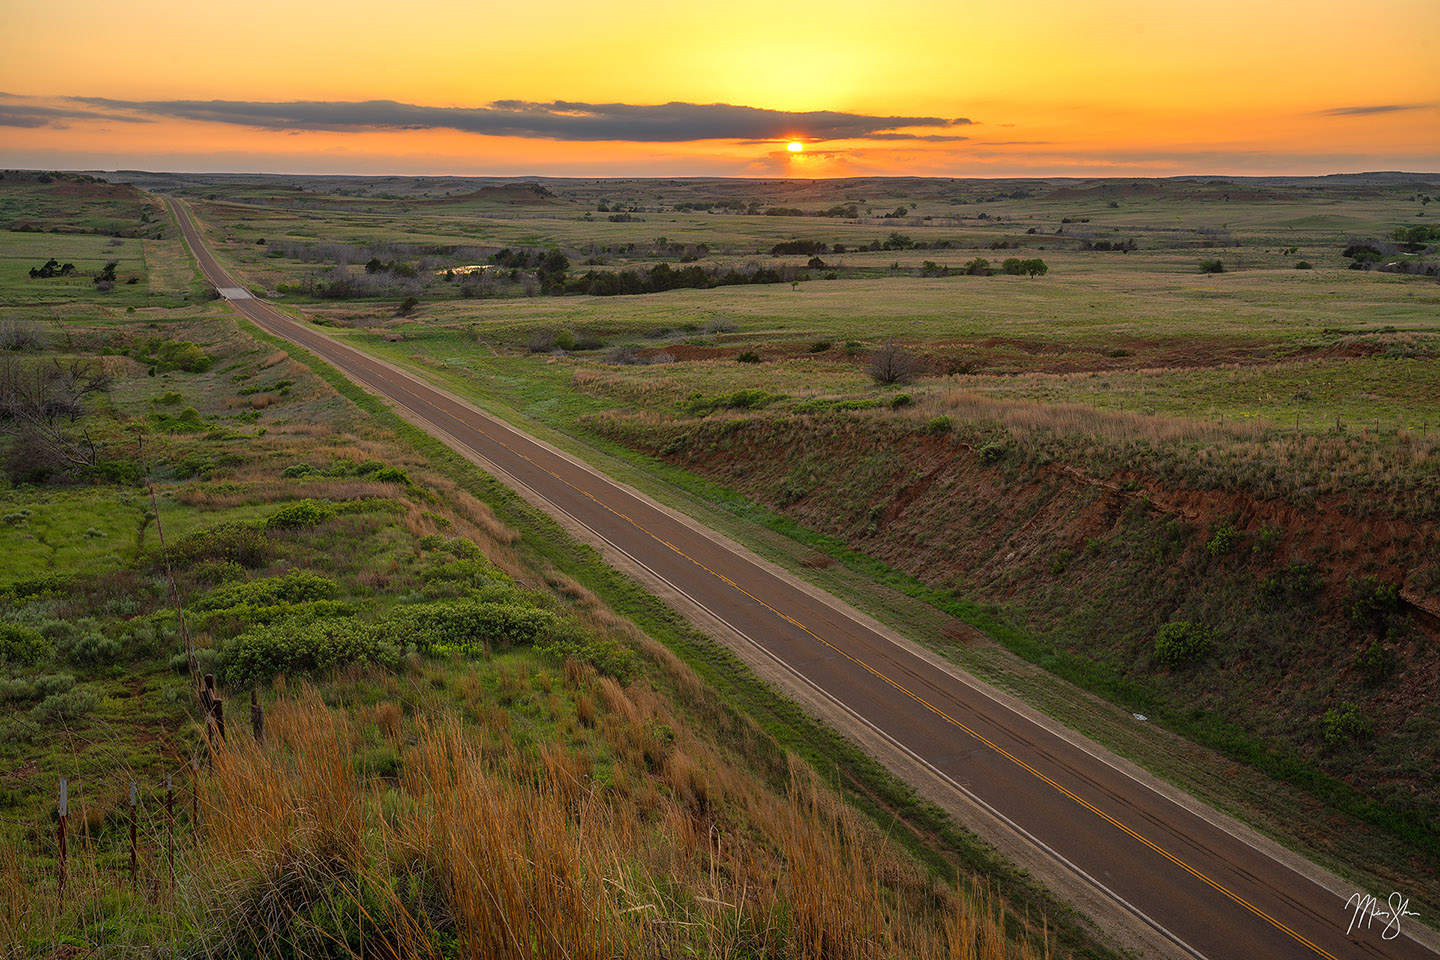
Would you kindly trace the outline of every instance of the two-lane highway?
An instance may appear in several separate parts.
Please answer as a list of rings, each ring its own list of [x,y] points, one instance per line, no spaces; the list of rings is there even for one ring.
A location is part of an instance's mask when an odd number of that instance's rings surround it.
[[[168,201],[207,278],[227,293],[233,307],[262,329],[301,345],[445,440],[495,466],[497,473],[623,554],[753,644],[777,664],[1025,836],[1040,850],[1165,935],[1178,952],[1212,958],[1381,957],[1434,959],[1436,955],[1408,936],[1382,940],[1380,922],[1346,935],[1351,913],[1342,897],[1218,826],[1224,818],[1200,816],[1139,780],[940,668],[911,646],[873,630],[836,601],[793,583],[738,546],[694,527],[643,496],[447,393],[286,316],[240,288],[211,256],[182,205]]]

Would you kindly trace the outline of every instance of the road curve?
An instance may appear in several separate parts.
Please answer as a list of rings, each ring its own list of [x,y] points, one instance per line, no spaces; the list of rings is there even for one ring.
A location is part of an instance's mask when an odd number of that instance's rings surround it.
[[[524,486],[761,648],[770,658],[1016,829],[1047,854],[1163,934],[1180,952],[1207,958],[1430,958],[1438,955],[1404,933],[1413,920],[1401,919],[1401,936],[1385,939],[1383,918],[1347,931],[1355,910],[1345,899],[1095,756],[930,663],[925,657],[848,616],[835,605],[778,575],[746,551],[702,533],[637,493],[454,397],[290,318],[246,293],[214,259],[182,204],[166,199],[205,275],[241,314],[264,330],[304,347],[445,440],[494,464],[509,482]],[[1383,901],[1391,891],[1368,891]]]

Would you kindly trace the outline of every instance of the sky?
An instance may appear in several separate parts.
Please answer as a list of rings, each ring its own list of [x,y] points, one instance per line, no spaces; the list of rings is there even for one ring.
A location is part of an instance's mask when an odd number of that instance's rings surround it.
[[[61,7],[0,0],[0,168],[430,175],[837,177],[841,176],[1052,177],[1317,174],[1385,170],[1440,172],[1440,0],[1209,0],[1201,4],[1132,0],[1032,0],[1020,5],[947,0],[830,1],[730,0],[721,5],[553,0],[543,3],[246,0],[243,4],[70,0]]]

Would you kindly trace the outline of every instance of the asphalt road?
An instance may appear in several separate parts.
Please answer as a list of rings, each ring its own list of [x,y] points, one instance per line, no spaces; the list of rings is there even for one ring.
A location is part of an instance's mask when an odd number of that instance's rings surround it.
[[[734,547],[701,533],[645,498],[448,394],[333,339],[246,294],[212,258],[182,205],[169,201],[207,278],[230,293],[231,305],[259,327],[302,346],[457,446],[467,448],[607,542],[762,648],[769,656],[1011,825],[1183,950],[1207,958],[1436,958],[1436,954],[1403,933],[1414,920],[1400,919],[1401,936],[1385,939],[1383,917],[1347,933],[1355,905],[1141,782],[927,662],[923,656],[873,630]],[[1392,891],[1367,891],[1383,902]]]

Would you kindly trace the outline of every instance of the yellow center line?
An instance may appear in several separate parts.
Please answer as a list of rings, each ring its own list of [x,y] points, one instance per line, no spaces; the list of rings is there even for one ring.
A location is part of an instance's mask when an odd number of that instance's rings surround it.
[[[620,512],[558,474],[544,467],[503,439],[495,437],[451,414],[447,414],[529,463],[675,553],[787,622],[948,723],[963,731],[995,752],[1134,839],[1210,887],[1328,960],[1338,960],[1335,956],[1238,894],[1166,850],[1063,785],[881,671],[822,637],[803,624],[660,537],[632,518]],[[444,409],[416,392],[415,396],[437,410]]]

